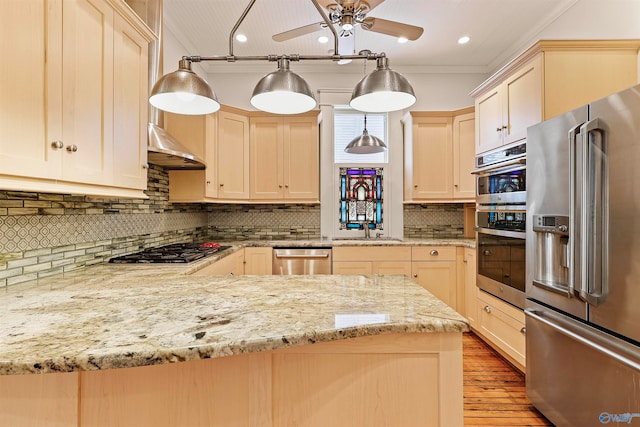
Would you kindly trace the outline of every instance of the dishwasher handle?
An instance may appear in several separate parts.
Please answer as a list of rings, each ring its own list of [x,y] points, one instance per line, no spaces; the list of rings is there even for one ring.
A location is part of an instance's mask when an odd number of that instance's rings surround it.
[[[297,258],[312,259],[325,258],[325,259],[329,257],[329,253],[321,254],[280,254],[276,252],[275,255],[276,258]]]

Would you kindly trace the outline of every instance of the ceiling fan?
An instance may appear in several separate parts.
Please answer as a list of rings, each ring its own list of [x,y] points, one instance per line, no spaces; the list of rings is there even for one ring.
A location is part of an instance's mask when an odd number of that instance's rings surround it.
[[[379,18],[367,17],[368,13],[385,0],[318,0],[318,4],[327,9],[327,15],[333,24],[339,26],[338,31],[340,38],[348,38],[352,36],[354,28],[359,25],[362,29],[397,37],[403,37],[412,41],[417,39],[423,34],[423,28],[411,25]],[[325,22],[318,22],[276,34],[272,36],[273,40],[280,42],[321,30],[327,27]]]

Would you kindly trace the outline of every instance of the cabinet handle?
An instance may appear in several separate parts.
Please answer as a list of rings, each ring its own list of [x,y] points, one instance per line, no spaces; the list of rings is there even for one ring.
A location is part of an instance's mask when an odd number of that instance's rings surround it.
[[[221,187],[222,187],[225,185],[222,183],[218,185]]]
[[[413,277],[416,278],[419,276],[416,274],[414,274]]]
[[[286,183],[285,188],[289,188],[289,185],[287,184]]]
[[[501,132],[502,128],[503,127],[499,127],[495,130],[498,132]]]
[[[78,149],[76,145],[74,144],[66,146],[66,150],[69,152],[77,152]]]
[[[277,186],[280,188],[283,188],[283,186],[281,185]]]
[[[59,140],[58,140],[51,142],[51,147],[55,149],[62,149],[64,146],[63,142]]]
[[[521,334],[526,335],[526,327],[522,327],[520,331]]]
[[[484,311],[487,313],[491,313],[492,310],[490,306],[489,307],[488,305],[484,307]]]
[[[435,256],[439,255],[439,252],[436,250],[431,250],[430,253],[431,256]]]
[[[506,130],[508,127],[505,125],[503,125],[502,128],[504,130]]]
[[[414,184],[414,188],[418,188],[418,184]]]

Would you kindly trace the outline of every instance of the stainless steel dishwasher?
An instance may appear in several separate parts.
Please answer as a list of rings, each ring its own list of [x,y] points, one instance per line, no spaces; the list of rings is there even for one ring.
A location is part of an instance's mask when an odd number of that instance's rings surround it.
[[[274,248],[273,252],[272,273],[275,275],[307,275],[328,274],[332,274],[332,252],[331,248]]]

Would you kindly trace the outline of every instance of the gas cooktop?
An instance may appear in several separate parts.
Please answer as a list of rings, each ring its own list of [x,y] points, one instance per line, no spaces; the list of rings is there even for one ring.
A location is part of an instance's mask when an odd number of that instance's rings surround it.
[[[186,243],[177,243],[164,246],[146,249],[142,251],[109,259],[109,263],[188,263],[198,260],[229,248],[231,246],[221,246],[217,244],[205,243],[206,244]]]

